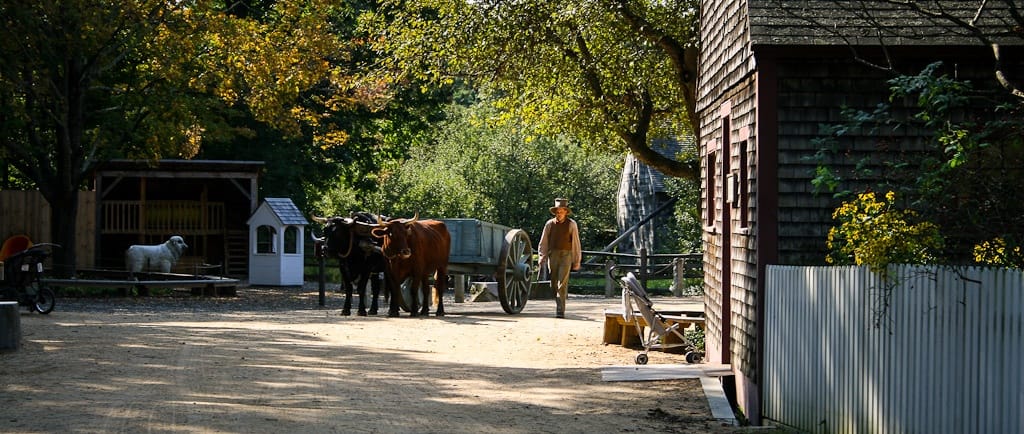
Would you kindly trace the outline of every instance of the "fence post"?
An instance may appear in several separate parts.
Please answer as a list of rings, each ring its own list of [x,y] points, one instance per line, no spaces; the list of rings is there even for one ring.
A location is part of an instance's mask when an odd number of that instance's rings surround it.
[[[648,259],[647,250],[644,246],[640,250],[639,262],[640,260],[639,266],[640,280],[643,287],[647,290],[648,272]]]
[[[461,274],[453,274],[454,284],[454,303],[461,303],[465,302],[466,276]]]
[[[684,277],[685,273],[685,258],[678,257],[673,259],[673,281],[671,290],[674,296],[678,297],[682,296],[685,283]]]
[[[614,267],[615,263],[612,259],[607,259],[605,263],[605,297],[612,297],[614,293],[615,282],[613,282],[613,278],[611,274],[611,269]]]
[[[321,307],[325,306],[326,298],[325,288],[326,284],[325,267],[325,259],[324,248],[322,242],[318,241],[314,243],[314,250],[318,266],[318,302]]]

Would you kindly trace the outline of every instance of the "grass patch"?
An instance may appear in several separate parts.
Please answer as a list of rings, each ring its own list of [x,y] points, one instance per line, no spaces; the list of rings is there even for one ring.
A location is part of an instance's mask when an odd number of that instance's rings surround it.
[[[341,283],[341,274],[336,262],[332,264],[329,260],[324,268],[325,281],[329,283]],[[307,265],[304,266],[304,280],[308,282],[318,282],[319,278],[319,267],[314,260],[313,265],[308,265],[310,261],[307,261]]]
[[[592,276],[582,275],[582,276],[570,276],[570,292],[589,295],[603,295],[605,291],[606,279],[602,276]],[[668,296],[673,295],[672,290],[673,278],[658,278],[648,279],[646,288],[649,294],[660,296]],[[685,288],[683,292],[683,296],[703,295],[703,282],[702,278],[688,278],[684,280]],[[617,283],[613,289],[613,293],[617,293],[621,290]]]

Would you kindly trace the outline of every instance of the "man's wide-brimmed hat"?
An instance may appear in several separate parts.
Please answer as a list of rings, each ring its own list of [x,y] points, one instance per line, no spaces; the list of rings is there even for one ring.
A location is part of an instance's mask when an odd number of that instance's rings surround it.
[[[569,208],[568,203],[568,199],[556,198],[554,202],[554,206],[550,208],[551,215],[556,213],[556,209],[561,208],[565,208],[570,215],[572,212],[571,208]]]

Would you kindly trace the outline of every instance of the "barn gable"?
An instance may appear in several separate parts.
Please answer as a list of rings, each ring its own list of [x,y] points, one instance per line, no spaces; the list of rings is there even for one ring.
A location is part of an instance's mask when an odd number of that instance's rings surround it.
[[[665,186],[665,178],[662,173],[639,161],[631,154],[627,154],[623,168],[617,195],[617,220],[619,233],[623,234],[628,231],[633,231],[617,246],[620,253],[636,253],[641,248],[646,248],[649,253],[660,252],[659,248],[672,247],[659,244],[655,229],[671,216],[672,210],[670,202],[674,200],[669,196]],[[692,148],[694,144],[692,138],[681,140],[673,137],[653,141],[651,147],[662,155],[673,159],[686,148]]]

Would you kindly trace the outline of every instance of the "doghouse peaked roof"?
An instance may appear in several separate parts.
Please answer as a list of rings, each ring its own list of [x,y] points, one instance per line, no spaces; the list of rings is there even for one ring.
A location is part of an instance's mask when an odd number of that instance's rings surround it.
[[[260,214],[260,210],[265,207],[280,221],[282,225],[308,225],[309,223],[304,217],[302,213],[292,201],[288,198],[266,198],[261,206],[257,210],[250,219],[250,224],[257,214]]]

